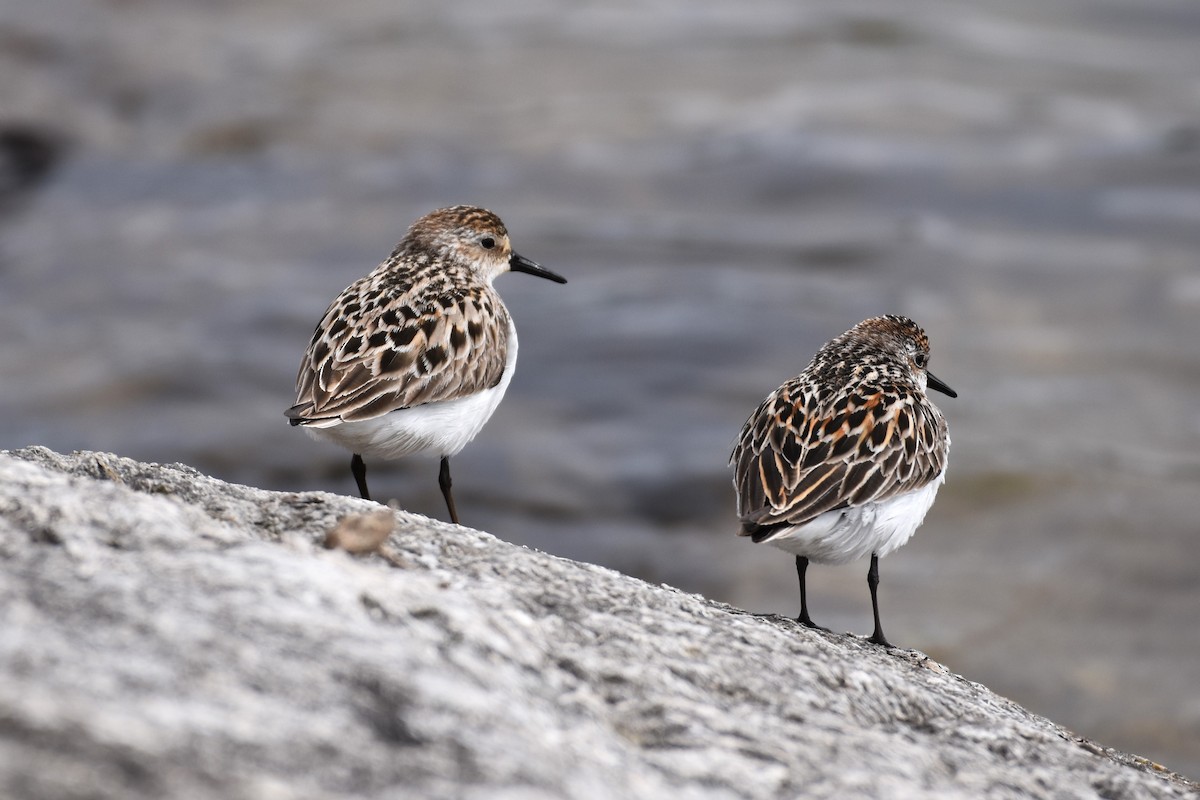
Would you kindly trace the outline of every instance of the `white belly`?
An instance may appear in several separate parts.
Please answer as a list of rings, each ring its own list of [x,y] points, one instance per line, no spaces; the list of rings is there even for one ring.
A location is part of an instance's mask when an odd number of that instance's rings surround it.
[[[787,552],[806,557],[816,563],[844,563],[875,554],[882,557],[904,545],[921,524],[945,476],[944,472],[938,478],[918,490],[880,502],[826,512],[805,525],[783,529],[764,541]]]
[[[354,422],[341,422],[328,427],[304,426],[305,431],[314,438],[332,442],[360,455],[386,459],[392,459],[428,450],[439,456],[456,455],[475,437],[490,418],[500,403],[515,371],[518,345],[515,328],[510,321],[506,363],[498,385],[472,395],[452,400],[430,403],[390,412],[374,419]]]

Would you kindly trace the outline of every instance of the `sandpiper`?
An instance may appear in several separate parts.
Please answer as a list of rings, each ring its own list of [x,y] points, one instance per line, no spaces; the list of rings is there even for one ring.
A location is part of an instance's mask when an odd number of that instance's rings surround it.
[[[293,426],[301,426],[313,437],[334,442],[352,451],[351,470],[362,498],[370,499],[363,456],[392,459],[425,450],[440,455],[439,483],[452,521],[458,524],[448,460],[474,438],[496,409],[514,373],[517,355],[517,335],[511,317],[492,284],[502,272],[518,271],[566,284],[566,279],[513,252],[505,226],[494,213],[478,207],[456,206],[437,210],[417,220],[389,257],[372,272],[349,286],[333,301],[318,324],[299,368],[296,403],[285,412]]]
[[[953,389],[928,372],[929,344],[925,331],[905,316],[884,316],[865,320],[823,346],[803,372],[768,395],[744,425],[729,462],[734,466],[740,535],[771,544],[794,555],[801,593],[800,624],[815,628],[807,607],[805,576],[809,562],[844,563],[870,555],[868,579],[875,623],[870,641],[891,648],[881,628],[877,596],[878,560],[905,544],[921,524],[945,476],[950,441],[945,418],[926,396],[927,387],[957,398]]]

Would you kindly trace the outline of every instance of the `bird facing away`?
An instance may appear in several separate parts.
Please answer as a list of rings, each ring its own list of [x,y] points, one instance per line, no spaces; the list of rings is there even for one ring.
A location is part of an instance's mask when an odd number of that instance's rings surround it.
[[[508,312],[492,284],[497,275],[510,271],[523,272],[565,284],[566,279],[513,252],[505,226],[494,213],[478,207],[456,206],[437,210],[417,220],[389,257],[372,272],[349,286],[333,301],[318,324],[299,367],[296,403],[285,412],[292,426],[301,426],[313,437],[333,442],[352,451],[351,470],[362,498],[369,499],[363,456],[391,459],[427,450],[441,456],[439,482],[452,522],[459,522],[452,495],[449,460],[476,436],[498,406],[514,372],[518,348],[516,331]]]
[[[746,421],[731,456],[741,536],[770,544],[795,555],[801,598],[800,624],[815,628],[807,607],[805,576],[809,562],[839,564],[871,555],[868,577],[874,618],[872,642],[891,647],[881,628],[877,599],[878,559],[903,546],[921,524],[945,476],[950,441],[945,418],[926,396],[927,387],[957,398],[955,391],[927,371],[930,344],[924,331],[909,318],[888,315],[865,320],[823,346],[802,373],[772,392]]]

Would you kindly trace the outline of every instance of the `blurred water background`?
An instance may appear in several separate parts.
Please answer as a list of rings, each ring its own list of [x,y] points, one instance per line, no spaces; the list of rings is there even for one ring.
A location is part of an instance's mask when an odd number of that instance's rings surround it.
[[[478,440],[453,462],[462,519],[507,539],[761,611],[796,614],[798,598],[790,556],[736,537],[727,459],[737,429],[762,396],[803,367],[819,345],[863,318],[888,312],[912,315],[932,337],[934,369],[961,397],[938,396],[953,437],[948,481],[919,535],[881,565],[887,634],[1083,734],[1200,778],[1200,499],[1200,5],[1191,0],[883,0],[395,3],[390,0],[2,0],[0,13],[0,445],[109,450],[140,459],[187,463],[226,479],[274,489],[353,491],[347,454],[290,430],[282,416],[310,330],[336,292],[381,261],[416,216],[448,203],[484,204],[506,220],[518,251],[570,277],[565,287],[513,274],[497,282],[521,330],[521,362],[505,402]],[[813,616],[838,630],[871,631],[865,563],[809,571]],[[412,510],[444,518],[433,459],[370,465],[372,489]]]

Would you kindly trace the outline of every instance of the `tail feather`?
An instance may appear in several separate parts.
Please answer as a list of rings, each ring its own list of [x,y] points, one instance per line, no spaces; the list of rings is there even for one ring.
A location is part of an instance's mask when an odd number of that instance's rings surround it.
[[[771,538],[776,531],[783,526],[779,525],[760,525],[752,521],[742,519],[737,536],[749,536],[752,542],[756,543],[760,543],[767,539]]]
[[[332,423],[339,421],[340,417],[313,417],[308,415],[313,411],[311,403],[303,403],[292,406],[284,412],[291,426],[300,426],[327,427]]]

